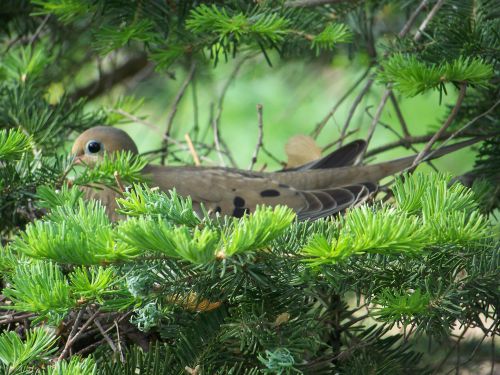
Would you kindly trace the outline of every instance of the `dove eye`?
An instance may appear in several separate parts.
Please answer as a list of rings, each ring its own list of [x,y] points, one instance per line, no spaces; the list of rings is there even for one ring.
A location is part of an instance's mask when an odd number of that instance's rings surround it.
[[[101,149],[101,145],[99,142],[91,140],[91,141],[88,142],[86,146],[86,151],[87,151],[92,154],[98,153]]]

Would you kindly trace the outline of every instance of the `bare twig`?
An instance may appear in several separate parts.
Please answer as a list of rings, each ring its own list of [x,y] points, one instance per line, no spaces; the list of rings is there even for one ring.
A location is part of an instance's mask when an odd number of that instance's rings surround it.
[[[413,145],[413,144],[406,142],[404,142],[405,137],[402,136],[388,124],[385,123],[379,120],[379,124],[392,133],[396,136],[405,148],[410,149],[416,153],[414,154],[418,154],[419,151]],[[428,164],[438,173],[438,169],[433,165],[431,161],[427,161]],[[368,114],[373,120],[373,116],[367,111]],[[432,135],[428,137],[427,141],[429,140]],[[408,135],[409,138],[412,135]]]
[[[97,97],[115,85],[125,80],[134,76],[144,69],[148,64],[148,60],[146,54],[142,54],[131,58],[120,66],[110,72],[102,74],[102,76],[96,81],[92,82],[85,86],[77,90],[70,95],[71,100],[75,101],[82,97],[86,97],[90,100]]]
[[[2,319],[0,319],[0,325],[15,323],[22,321],[29,318],[35,317],[36,315],[32,313],[17,313],[22,315],[13,314],[6,317]]]
[[[423,8],[427,6],[428,2],[428,0],[423,0],[411,15],[406,23],[401,30],[398,35],[401,38],[405,36],[413,25],[417,17],[423,9]]]
[[[371,78],[367,82],[364,88],[355,100],[352,106],[350,111],[346,122],[342,130],[341,137],[345,134],[348,128],[350,122],[359,103],[364,96],[369,90],[375,79]],[[377,111],[371,125],[368,136],[368,143],[371,139],[376,125],[381,115],[386,103],[388,96],[392,94],[392,90],[389,86],[384,93],[377,107]],[[423,0],[421,4],[417,8],[413,14],[410,17],[401,30],[398,35],[401,38],[405,37],[409,31],[419,13],[420,13],[425,6],[428,0]],[[387,51],[384,57],[388,55]],[[360,158],[360,162],[363,160]]]
[[[226,165],[221,152],[221,144],[222,144],[220,136],[220,120],[222,113],[225,96],[228,90],[230,85],[234,80],[239,72],[244,63],[249,59],[255,56],[255,54],[251,54],[243,57],[236,65],[222,89],[222,90],[217,103],[217,110],[215,115],[212,121],[212,126],[214,134],[214,140],[215,146],[221,163],[224,167]],[[236,165],[229,151],[226,146],[226,155],[234,167]]]
[[[115,171],[113,174],[115,181],[118,187],[122,194],[123,193],[126,191],[126,190],[121,179],[121,177],[118,171]]]
[[[492,331],[493,327],[498,323],[495,320],[492,325],[486,331],[486,332],[481,339],[474,348],[471,353],[469,357],[464,361],[460,363],[459,361],[458,366],[462,366],[467,364],[468,363],[473,359],[476,354],[478,349],[481,347],[483,342],[491,331],[492,335],[492,340],[495,335]],[[454,367],[454,368],[447,372],[446,375],[452,372],[457,367]]]
[[[287,163],[279,159],[272,153],[268,150],[267,149],[263,144],[262,146],[262,151],[269,157],[274,161],[284,167],[285,167]]]
[[[425,143],[429,141],[435,134],[429,134],[431,135],[411,136],[407,137],[403,137],[397,141],[392,142],[379,147],[373,149],[367,152],[365,156],[370,157],[390,150],[399,147],[403,147],[407,148],[414,144]],[[443,133],[437,140],[444,140],[452,136],[454,133]],[[464,133],[458,136],[461,137],[473,137],[481,134]]]
[[[382,112],[389,97],[392,91],[389,87],[388,89],[385,90],[377,108],[375,115],[370,126],[366,140],[367,144],[369,144],[373,136],[376,126],[377,125],[382,114]]]
[[[117,351],[117,350],[116,346],[113,341],[105,331],[100,322],[98,319],[95,319],[94,323],[106,341],[113,351],[115,354]]]
[[[58,360],[63,359],[65,355],[69,349],[72,343],[71,341],[73,337],[74,337],[82,319],[84,314],[85,308],[82,308],[78,313],[73,325],[72,330],[71,330],[67,340],[64,348]]]
[[[390,98],[390,99],[392,103],[398,119],[401,125],[402,130],[404,138],[405,137],[409,137],[410,135],[408,127],[405,120],[403,116],[399,105],[393,91],[391,89]]]
[[[192,129],[194,137],[193,137],[196,142],[198,140],[199,128],[199,114],[198,105],[197,82],[196,77],[194,77],[191,85],[192,89],[192,93],[193,115],[193,122],[194,124]]]
[[[115,319],[114,324],[115,328],[116,326],[117,335],[117,339],[118,349],[120,356],[120,361],[125,364],[125,360],[123,352],[121,343],[120,332],[118,324],[118,323]]]
[[[434,371],[433,374],[437,374],[441,369],[453,352],[454,350],[455,352],[455,346],[456,346],[460,343],[463,338],[470,327],[466,327],[457,340],[454,347],[450,350],[448,352],[442,360]]]
[[[212,126],[213,124],[214,142],[216,151],[219,158],[219,160],[222,166],[226,167],[226,164],[224,160],[219,138],[220,133],[219,132],[218,122],[214,120]]]
[[[332,147],[338,144],[341,144],[345,139],[359,131],[359,128],[357,128],[350,131],[342,137],[324,146],[321,151],[324,152],[331,148]]]
[[[38,27],[33,35],[30,39],[29,44],[32,45],[38,37],[43,29],[43,28],[49,19],[50,18],[50,14],[47,14],[46,16]]]
[[[167,124],[165,133],[164,144],[166,149],[164,153],[161,157],[161,163],[163,166],[168,155],[168,144],[166,140],[170,135],[174,119],[178,109],[178,106],[189,84],[193,78],[196,68],[196,64],[194,60],[193,60],[188,74],[185,79],[175,97],[170,111],[167,117]]]
[[[130,113],[125,111],[122,109],[112,109],[111,112],[114,112],[119,114],[133,121],[141,124],[156,132],[157,134],[162,135],[165,137],[162,130],[158,126],[140,118]]]
[[[438,0],[427,16],[424,20],[419,27],[417,32],[414,37],[415,42],[419,41],[421,37],[427,26],[432,19],[443,4],[445,0]]]
[[[188,132],[185,135],[185,139],[191,153],[193,157],[194,162],[196,166],[200,166],[201,165],[199,157],[195,149],[191,139]]]
[[[439,138],[447,129],[455,119],[462,104],[466,93],[467,85],[465,82],[460,85],[460,91],[456,103],[449,116],[440,129],[434,135],[425,146],[423,150],[419,153],[412,164],[412,168],[418,165],[421,160],[428,154],[433,145]]]
[[[435,152],[446,145],[449,141],[458,136],[462,133],[462,137],[466,135],[467,134],[462,132],[465,130],[477,121],[483,117],[487,116],[490,113],[499,105],[500,105],[500,100],[498,100],[495,104],[486,111],[482,113],[475,117],[459,129],[453,133],[449,135],[445,141],[435,150],[429,153],[424,159],[424,160],[431,156]],[[477,136],[479,135],[475,135],[473,136]],[[497,135],[499,134],[494,134]]]
[[[82,309],[79,313],[76,320],[71,332],[70,336],[69,336],[64,348],[57,360],[58,361],[64,359],[64,358],[71,347],[75,342],[94,320],[100,312],[100,308],[87,320],[76,334],[75,333],[83,315],[83,311],[86,309]]]
[[[341,131],[339,146],[343,145],[342,144],[342,141],[345,137],[346,133],[357,107],[360,103],[363,98],[367,93],[370,89],[373,83],[374,83],[374,79],[370,78],[366,83],[365,85],[353,102],[349,111],[348,116],[344,125]]]
[[[344,94],[338,101],[321,121],[316,125],[315,129],[311,132],[311,136],[315,139],[317,138],[327,123],[334,115],[340,106],[368,75],[371,69],[371,65],[358,79]]]
[[[256,109],[257,107],[258,121],[258,139],[255,151],[253,156],[251,160],[251,163],[248,169],[252,170],[257,160],[258,154],[261,147],[262,149],[263,143],[263,108],[262,104],[257,104]]]
[[[185,145],[181,142],[171,137],[167,137],[161,130],[160,128],[153,124],[134,115],[120,109],[121,110],[116,110],[116,112],[133,121],[143,125],[153,130],[158,133],[158,134],[169,142],[175,144],[182,150],[189,151],[189,147]],[[148,152],[142,154],[145,155],[150,153],[163,152],[164,147],[157,149],[152,152]],[[204,160],[213,164],[213,160],[212,159],[202,156],[200,158]]]

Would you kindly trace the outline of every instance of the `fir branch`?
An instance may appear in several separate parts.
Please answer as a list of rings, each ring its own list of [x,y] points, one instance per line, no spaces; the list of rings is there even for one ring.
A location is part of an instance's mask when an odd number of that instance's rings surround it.
[[[47,368],[43,375],[95,375],[98,369],[97,365],[92,357],[83,358],[83,359],[78,356],[72,356],[69,361],[62,360],[55,363],[54,365]]]
[[[28,136],[19,129],[11,129],[7,130],[0,130],[0,161],[6,161],[19,160],[27,151],[31,150],[32,146],[32,140],[31,136]]]
[[[345,24],[332,24],[327,25],[325,29],[318,34],[313,37],[311,43],[311,49],[314,49],[318,56],[321,50],[332,50],[334,46],[338,43],[345,43],[351,41],[352,37],[352,33]]]
[[[15,250],[32,257],[38,258],[53,259],[59,262],[83,265],[90,265],[122,260],[129,260],[138,255],[135,250],[121,243],[117,243],[113,237],[112,227],[104,208],[100,203],[93,201],[85,203],[81,199],[75,207],[67,205],[54,207],[51,212],[45,219],[30,223],[26,230],[13,240],[12,246]],[[92,232],[92,236],[87,235]]]
[[[487,86],[489,80],[493,74],[492,66],[477,58],[472,59],[462,57],[446,63],[437,65],[430,65],[418,60],[416,56],[406,56],[399,53],[392,56],[382,64],[382,68],[379,72],[378,77],[381,82],[387,83],[392,83],[394,87],[406,95],[411,96],[415,96],[431,89],[438,89],[443,87],[444,83],[451,82],[457,84],[465,84],[482,87]]]
[[[4,363],[8,368],[8,374],[14,374],[20,368],[29,364],[36,360],[41,360],[55,351],[54,346],[56,342],[55,336],[42,328],[36,328],[27,332],[25,341],[24,343],[16,332],[6,332],[0,335],[0,361]]]
[[[386,254],[395,254],[399,253],[412,254],[420,252],[426,244],[426,232],[421,226],[417,218],[413,217],[389,207],[383,207],[375,212],[366,206],[362,206],[349,211],[345,217],[339,219],[340,230],[338,236],[330,242],[322,235],[315,236],[301,252],[307,257],[305,261],[312,266],[336,263],[343,260],[352,255],[367,252]]]
[[[139,216],[148,216],[152,217],[159,216],[175,224],[182,224],[193,227],[199,224],[200,220],[193,211],[192,201],[190,197],[185,198],[178,196],[175,190],[172,190],[167,193],[159,191],[158,189],[152,189],[140,184],[136,184],[128,191],[124,192],[124,197],[116,199],[119,207],[118,212],[132,217]]]
[[[60,321],[77,303],[76,299],[72,297],[71,289],[64,277],[58,266],[49,262],[32,262],[18,265],[12,274],[11,285],[3,290],[3,294],[13,302],[13,306],[3,307],[4,308],[32,312],[48,317],[53,321]]]
[[[232,225],[228,230],[224,232],[222,237],[223,247],[222,251],[218,255],[219,259],[227,256],[231,256],[237,253],[242,253],[263,248],[280,235],[289,227],[295,218],[295,214],[290,208],[283,206],[276,206],[275,208],[258,206],[252,215],[245,216],[241,219],[233,219]]]
[[[466,82],[460,85],[460,90],[459,95],[455,104],[450,114],[439,130],[434,135],[425,146],[423,150],[418,154],[413,162],[412,167],[417,166],[420,161],[424,159],[431,149],[433,145],[439,138],[448,128],[454,120],[457,115],[460,108],[465,97],[467,86]]]
[[[103,159],[92,168],[86,168],[83,173],[75,178],[73,182],[76,185],[104,184],[108,186],[115,186],[116,182],[114,177],[115,172],[119,174],[121,181],[131,184],[141,182],[143,182],[145,178],[141,173],[147,163],[142,157],[135,155],[130,152],[119,152],[112,155],[104,154]]]

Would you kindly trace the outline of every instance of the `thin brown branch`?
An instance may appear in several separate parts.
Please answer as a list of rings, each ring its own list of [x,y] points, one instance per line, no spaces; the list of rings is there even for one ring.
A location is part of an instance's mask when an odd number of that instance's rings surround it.
[[[374,82],[374,78],[370,78],[366,83],[362,90],[354,100],[349,111],[348,116],[344,125],[341,131],[340,140],[341,140],[339,144],[341,147],[342,143],[342,142],[345,137],[348,128],[356,110],[356,109],[365,95],[367,94],[371,87]]]
[[[500,100],[498,100],[495,104],[486,111],[478,115],[472,119],[467,123],[456,131],[450,134],[448,138],[435,150],[429,153],[425,158],[426,159],[430,157],[435,152],[446,145],[449,141],[458,136],[462,133],[462,137],[465,134],[464,131],[465,130],[472,125],[477,121],[482,118],[486,116],[490,113],[499,105],[500,105]],[[490,136],[499,135],[497,134],[493,134]],[[480,135],[476,135],[474,136],[478,136]],[[483,135],[485,134],[480,134]]]
[[[470,327],[466,327],[459,337],[455,343],[454,347],[450,350],[448,352],[439,364],[434,370],[433,374],[437,374],[441,369],[451,355],[455,350],[455,348],[461,341]]]
[[[0,319],[0,325],[10,324],[19,322],[24,320],[27,319],[35,317],[36,315],[32,313],[15,313],[17,314],[9,315],[9,316],[2,319]],[[20,314],[22,315],[17,315]]]
[[[193,157],[194,162],[196,166],[200,166],[201,165],[199,157],[195,149],[191,139],[188,132],[185,135],[185,139],[191,153],[191,154]]]
[[[389,87],[384,92],[378,106],[374,117],[370,126],[366,140],[367,144],[369,144],[373,136],[376,126],[378,123],[382,114],[383,110],[392,91]]]
[[[93,322],[100,312],[100,308],[85,322],[77,333],[75,333],[83,315],[83,312],[85,309],[80,310],[80,311],[73,327],[70,335],[67,340],[64,348],[57,360],[58,362],[64,358],[71,347],[82,334]]]
[[[324,152],[331,148],[332,147],[338,144],[341,144],[345,139],[359,131],[359,128],[357,128],[350,131],[342,137],[324,146],[321,151]]]
[[[46,16],[38,27],[33,35],[30,39],[29,44],[32,45],[36,40],[39,36],[43,29],[50,17],[50,14],[47,14]]]
[[[432,19],[436,14],[443,4],[445,0],[438,0],[427,16],[421,24],[418,29],[414,37],[414,42],[418,42],[423,34],[427,26]]]
[[[379,124],[392,133],[398,138],[400,142],[404,142],[404,143],[403,146],[408,149],[410,149],[417,154],[418,154],[419,150],[414,147],[413,144],[404,141],[405,137],[402,136],[388,124],[385,123],[379,120]],[[427,161],[428,164],[438,173],[438,169],[433,165],[431,161]],[[373,120],[373,116],[369,113],[367,108],[368,117],[369,115]],[[408,135],[409,138],[412,135]],[[430,135],[429,140],[430,138],[432,135]]]
[[[252,170],[257,160],[258,154],[263,145],[263,108],[262,104],[257,104],[256,109],[257,107],[258,123],[258,139],[254,153],[254,154],[251,160],[251,163],[248,169]]]
[[[119,327],[117,322],[115,319],[114,323],[115,329],[116,327],[117,336],[118,352],[119,350],[120,359],[121,363],[125,363],[125,360],[121,342],[120,333]]]
[[[161,159],[161,165],[164,165],[166,159],[168,155],[168,144],[166,139],[170,137],[173,121],[177,112],[179,103],[183,97],[186,90],[189,84],[193,78],[196,68],[196,64],[194,59],[191,64],[190,69],[187,75],[175,97],[170,111],[167,117],[167,123],[164,140],[165,150],[164,154],[162,154]]]
[[[375,116],[372,121],[368,134],[367,138],[367,142],[369,143],[374,133],[376,125],[381,117],[383,110],[387,101],[388,97],[392,95],[392,90],[390,87],[385,90],[377,107],[377,110]],[[357,106],[363,97],[369,89],[373,83],[373,78],[368,81],[363,90],[358,96],[354,102],[345,125],[342,131],[342,135],[346,132],[355,110]],[[418,15],[422,10],[425,6],[427,0],[423,0],[422,2],[402,28],[398,35],[401,38],[406,36]],[[383,57],[385,57],[389,54],[386,52]],[[403,119],[402,125],[404,121],[401,114],[401,119]],[[363,160],[360,158],[360,162]],[[398,103],[394,101],[394,103]]]
[[[74,91],[70,96],[71,101],[75,101],[86,96],[89,101],[99,96],[107,91],[117,84],[127,79],[131,78],[137,74],[148,65],[148,62],[146,54],[142,54],[131,58],[124,63],[122,65],[111,71],[103,74],[97,81],[92,82],[85,86]]]
[[[220,134],[218,124],[218,122],[214,120],[212,126],[213,124],[214,142],[216,151],[220,161],[221,165],[225,167],[227,165],[226,164],[224,160],[219,138]]]
[[[137,123],[141,124],[153,130],[158,133],[158,134],[169,142],[177,145],[181,150],[185,151],[189,151],[189,147],[185,145],[181,142],[171,137],[167,137],[161,130],[160,128],[153,124],[147,121],[120,109],[115,111],[118,113]],[[141,155],[147,155],[147,154],[164,152],[164,147],[155,150],[150,152],[146,152]],[[214,162],[209,158],[202,156],[200,158],[203,160],[213,164]]]
[[[96,320],[95,318],[94,323],[114,353],[118,352],[116,346],[113,341],[105,331],[100,322],[97,318]]]
[[[121,177],[118,171],[115,171],[113,174],[115,181],[121,193],[124,193],[126,190],[121,179]]]
[[[439,130],[434,135],[425,146],[423,150],[418,154],[414,161],[412,165],[412,170],[416,167],[430,151],[434,143],[444,134],[447,129],[455,119],[460,109],[466,94],[467,84],[463,82],[460,86],[459,94],[455,105],[452,110],[450,114]]]
[[[391,89],[390,98],[390,99],[396,113],[396,115],[400,123],[404,137],[408,137],[411,136],[406,122],[403,116],[398,102],[393,91]]]
[[[476,354],[478,349],[481,347],[483,342],[491,331],[492,335],[492,340],[495,336],[495,334],[496,333],[492,332],[493,327],[498,323],[495,320],[492,325],[487,329],[485,333],[482,337],[481,339],[474,348],[469,356],[465,361],[461,362],[458,363],[458,366],[463,366],[467,364],[472,361]],[[450,370],[446,373],[446,375],[452,372],[456,369],[457,366],[456,366]]]
[[[220,161],[223,166],[226,166],[221,149],[222,151],[221,144],[223,144],[220,135],[220,121],[222,113],[224,100],[227,92],[231,84],[235,79],[241,68],[246,61],[255,56],[255,54],[251,54],[243,57],[236,65],[223,87],[217,103],[217,110],[215,115],[212,121],[212,127],[214,134],[214,141],[216,150]],[[236,167],[236,164],[228,148],[226,146],[226,156],[230,161],[233,166]]]
[[[411,15],[406,23],[401,30],[398,35],[401,39],[402,38],[408,33],[410,29],[413,25],[416,19],[421,12],[428,4],[428,0],[423,0]]]
[[[86,308],[82,308],[78,313],[76,318],[75,319],[74,323],[67,340],[65,346],[58,359],[59,360],[63,359],[66,354],[70,348],[71,344],[72,344],[71,340],[75,335],[82,319]]]
[[[262,151],[269,157],[274,161],[283,167],[285,167],[287,163],[286,162],[281,160],[278,158],[263,145],[262,146]]]
[[[340,106],[368,75],[371,69],[371,65],[356,81],[344,94],[337,102],[322,120],[316,125],[315,129],[311,132],[311,136],[315,139],[317,138],[327,123],[334,115]],[[342,139],[342,133],[341,136]]]

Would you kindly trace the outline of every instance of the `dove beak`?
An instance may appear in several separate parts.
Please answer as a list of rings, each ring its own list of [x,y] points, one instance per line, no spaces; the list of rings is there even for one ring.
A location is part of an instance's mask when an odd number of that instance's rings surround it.
[[[80,156],[75,156],[73,160],[73,165],[79,165],[83,164],[83,162]]]

